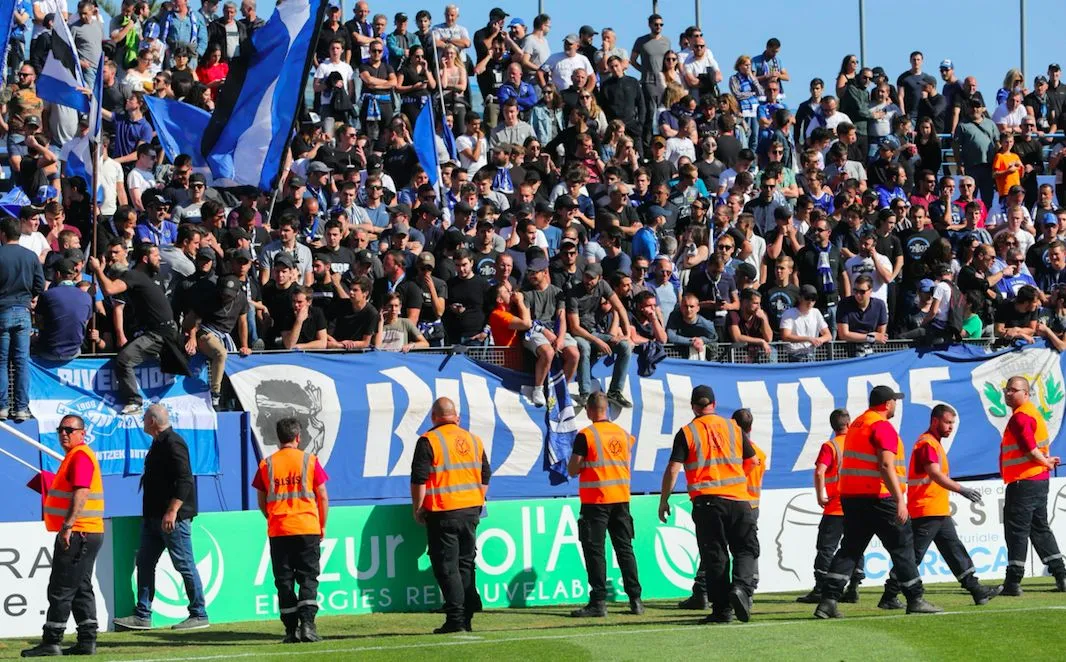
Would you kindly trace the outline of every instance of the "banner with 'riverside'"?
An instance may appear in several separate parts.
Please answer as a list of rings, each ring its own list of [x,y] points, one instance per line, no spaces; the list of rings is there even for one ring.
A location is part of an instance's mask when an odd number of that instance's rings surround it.
[[[426,551],[425,530],[413,521],[409,505],[340,507],[332,509],[322,548],[319,600],[323,615],[428,611],[442,604]],[[487,609],[584,603],[588,600],[586,575],[577,530],[580,504],[574,499],[491,501],[478,529],[477,587]],[[258,512],[202,514],[192,524],[195,557],[204,588],[210,618],[216,623],[278,618],[264,517]],[[808,590],[812,585],[816,530],[821,513],[811,489],[764,490],[759,523],[761,554],[759,592]],[[688,595],[699,561],[690,503],[684,495],[674,495],[667,524],[657,519],[658,496],[635,497],[631,502],[636,534],[634,545],[645,600],[672,599]],[[972,483],[984,492],[984,505],[973,504],[960,498],[952,500],[959,533],[974,560],[978,576],[988,580],[1002,580],[1007,562],[1001,517],[1003,486],[998,480]],[[134,562],[140,523],[137,517],[113,521],[115,594],[115,614],[130,614],[135,594]],[[156,625],[173,622],[188,616],[182,581],[164,555],[157,570]],[[1053,479],[1049,504],[1050,524],[1061,542],[1066,542],[1066,479]],[[891,563],[876,539],[865,555],[868,584],[883,584]],[[956,581],[934,547],[919,566],[926,583]],[[619,571],[609,550],[608,574],[610,599],[626,601]],[[1045,574],[1041,562],[1030,552],[1026,576]]]

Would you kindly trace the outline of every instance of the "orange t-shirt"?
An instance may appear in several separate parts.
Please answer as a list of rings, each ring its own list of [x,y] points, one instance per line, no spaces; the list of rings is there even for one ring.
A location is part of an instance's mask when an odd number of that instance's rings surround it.
[[[511,322],[519,318],[503,307],[498,307],[489,314],[488,322],[493,338],[493,344],[498,347],[510,348],[505,354],[504,366],[518,370],[521,366],[521,357],[518,349],[521,338],[521,332],[510,327]]]
[[[995,176],[997,190],[1000,196],[1006,196],[1012,186],[1020,185],[1021,169],[1010,172],[1006,171],[1012,163],[1022,164],[1019,156],[1013,153],[1007,153],[996,153],[993,163],[993,169]]]

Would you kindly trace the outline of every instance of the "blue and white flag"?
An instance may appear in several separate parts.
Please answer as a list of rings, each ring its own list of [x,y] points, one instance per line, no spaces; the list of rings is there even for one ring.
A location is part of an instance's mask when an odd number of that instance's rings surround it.
[[[65,163],[64,175],[68,177],[81,177],[85,182],[88,188],[92,186],[94,166],[89,135],[80,135],[73,138],[63,145],[60,154],[60,160]]]
[[[13,217],[18,218],[21,208],[32,203],[28,195],[19,187],[15,186],[0,198],[0,210]]]
[[[105,60],[103,52],[101,53],[96,71],[98,72],[95,78],[92,96],[90,99],[89,120],[88,124],[90,133],[94,142],[99,142],[102,126],[102,114],[103,76],[102,74]]]
[[[179,154],[186,154],[191,157],[193,170],[207,170],[207,162],[200,150],[200,141],[211,117],[207,111],[187,103],[171,99],[164,99],[146,94],[144,98],[147,108],[150,121],[155,130],[167,159],[173,162]]]
[[[442,124],[442,138],[450,159],[455,161],[459,161],[458,150],[455,141],[454,135],[450,126],[449,126],[445,120]]]
[[[117,400],[117,378],[112,361],[101,359],[77,359],[59,364],[34,360],[31,364],[30,385],[31,412],[38,421],[41,443],[62,453],[56,429],[64,415],[77,414],[86,421],[86,442],[95,450],[103,475],[127,475],[143,473],[143,463],[152,439],[143,432],[140,415],[119,415]],[[220,473],[217,440],[217,418],[210,400],[206,363],[199,356],[189,362],[194,378],[164,374],[155,363],[145,363],[135,371],[147,402],[160,402],[168,409],[172,428],[181,435],[188,445],[192,470],[196,475]],[[59,461],[42,454],[43,469],[55,471]]]
[[[0,45],[6,48],[11,36],[11,31],[13,24],[13,17],[15,6],[15,0],[0,0]]]
[[[440,170],[436,148],[434,119],[433,121],[432,103],[425,103],[416,119],[412,134],[413,146],[419,162],[427,175],[431,185],[436,186],[439,179]]]
[[[89,113],[90,107],[89,96],[82,91],[85,87],[78,55],[68,25],[58,14],[53,26],[50,52],[38,78],[36,92],[41,99],[73,108],[82,113]]]
[[[203,136],[201,152],[210,164],[216,180],[233,185],[254,185],[263,190],[271,190],[281,169],[294,119],[301,100],[318,30],[323,22],[327,0],[281,0],[268,22],[251,36],[249,54],[231,63],[227,79],[219,94],[214,112]]]
[[[578,430],[576,415],[560,359],[555,359],[549,375],[548,396],[546,412],[545,439],[545,469],[549,474],[550,485],[557,485],[568,482],[569,478],[567,466]],[[534,385],[534,388],[542,388],[542,385]]]

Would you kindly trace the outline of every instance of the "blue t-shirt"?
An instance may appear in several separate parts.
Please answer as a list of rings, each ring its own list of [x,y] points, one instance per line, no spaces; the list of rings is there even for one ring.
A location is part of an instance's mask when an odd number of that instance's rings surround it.
[[[118,158],[133,153],[140,142],[149,143],[152,139],[152,127],[144,117],[136,121],[131,121],[126,113],[115,115],[114,124],[114,136],[111,144],[110,153],[113,158]]]
[[[849,332],[872,333],[880,326],[888,324],[888,315],[887,306],[883,300],[871,298],[865,310],[860,310],[853,296],[842,300],[838,306],[836,318],[837,323],[847,323]]]
[[[659,243],[654,231],[645,225],[633,235],[631,247],[631,254],[633,258],[644,257],[650,261],[655,259],[658,254]]]
[[[93,302],[89,294],[74,285],[64,283],[52,287],[40,296],[36,310],[40,350],[63,357],[69,357],[77,354],[85,337],[85,329],[92,311]]]

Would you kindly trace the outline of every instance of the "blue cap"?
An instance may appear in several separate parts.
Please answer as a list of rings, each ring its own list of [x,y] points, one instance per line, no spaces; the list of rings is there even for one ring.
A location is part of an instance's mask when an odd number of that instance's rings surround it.
[[[519,17],[513,17],[509,23],[507,27],[521,26],[525,27],[526,25],[523,19]]]
[[[647,212],[649,218],[655,218],[661,216],[665,217],[669,216],[667,210],[660,206],[656,205],[651,205],[653,206],[648,207]]]
[[[936,284],[933,280],[929,279],[922,279],[919,283],[918,290],[921,292],[932,292]]]
[[[1047,211],[1042,214],[1040,221],[1044,226],[1051,225],[1059,226],[1057,215],[1053,212]]]
[[[900,141],[894,136],[890,135],[882,138],[879,143],[879,147],[882,149],[886,149],[897,150],[900,148]]]
[[[58,197],[58,191],[52,186],[49,185],[39,186],[34,202],[37,205],[43,205],[49,200]]]

